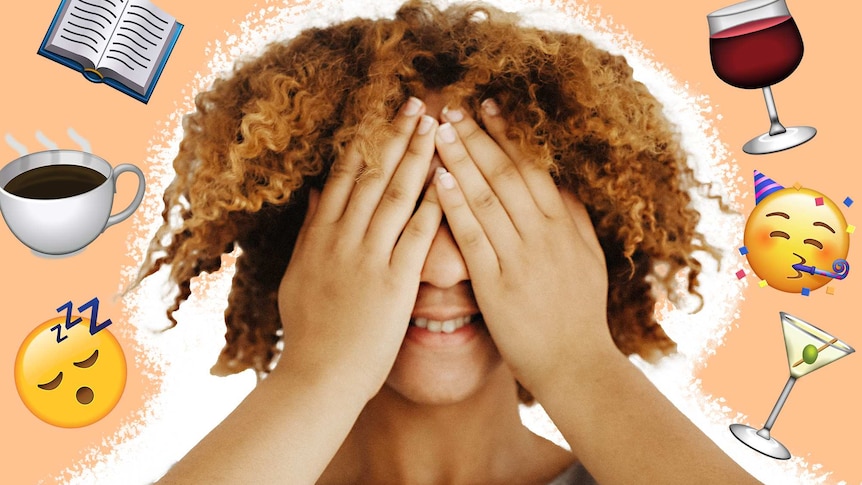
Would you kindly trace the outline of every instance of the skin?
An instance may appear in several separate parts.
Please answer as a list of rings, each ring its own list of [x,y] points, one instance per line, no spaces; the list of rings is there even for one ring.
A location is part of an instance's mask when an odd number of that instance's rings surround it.
[[[354,151],[337,161],[321,194],[311,194],[308,213],[278,294],[286,349],[277,367],[242,404],[166,475],[162,483],[237,483],[247,481],[305,483],[545,483],[579,459],[601,483],[756,483],[667,401],[614,345],[606,324],[607,279],[604,258],[585,209],[571,194],[558,190],[549,174],[539,169],[504,136],[505,123],[492,102],[484,102],[481,115],[487,133],[462,109],[443,109],[445,100],[434,94],[422,102],[410,100],[393,121],[397,133],[383,148],[381,174],[356,180],[362,161]],[[542,404],[572,447],[572,454],[529,432],[519,421],[516,379]],[[408,325],[411,316],[444,319],[473,314],[480,310],[485,322],[436,340]]]

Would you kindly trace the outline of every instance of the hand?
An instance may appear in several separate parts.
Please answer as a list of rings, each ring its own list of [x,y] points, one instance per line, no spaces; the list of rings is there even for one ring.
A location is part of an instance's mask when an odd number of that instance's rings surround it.
[[[488,328],[500,352],[521,384],[532,391],[554,377],[562,362],[571,370],[570,361],[598,356],[614,347],[607,325],[607,272],[602,251],[585,208],[573,195],[559,190],[548,172],[537,165],[515,142],[506,137],[506,123],[492,99],[483,102],[482,117],[487,133],[460,110],[446,110],[443,115],[450,122],[439,126],[436,137],[437,150],[448,173],[439,168],[435,181],[437,194],[450,228],[465,260],[478,304]]]
[[[424,115],[425,105],[412,97],[400,111],[393,122],[396,134],[381,147],[380,170],[358,179],[364,162],[354,146],[349,147],[344,157],[336,161],[321,194],[311,192],[307,213],[291,259],[279,288],[278,301],[283,328],[284,350],[275,372],[306,373],[311,380],[332,379],[370,399],[379,390],[389,373],[402,343],[418,291],[421,269],[443,215],[430,188],[416,209],[434,152],[435,119]]]

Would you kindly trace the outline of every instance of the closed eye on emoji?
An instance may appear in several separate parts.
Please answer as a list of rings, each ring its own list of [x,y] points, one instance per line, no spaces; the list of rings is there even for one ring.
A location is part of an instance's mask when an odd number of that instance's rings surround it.
[[[98,358],[98,349],[96,349],[91,356],[84,360],[84,361],[72,363],[77,367],[82,368],[88,368],[95,364],[95,363]]]
[[[790,239],[790,235],[785,232],[781,231],[773,231],[770,233],[770,237],[781,237],[786,239]]]
[[[823,244],[817,240],[813,239],[806,239],[802,242],[805,244],[813,245],[814,246],[821,250],[823,249]]]
[[[47,383],[43,384],[37,384],[37,387],[44,390],[54,390],[59,386],[62,381],[63,375],[62,370],[54,379]]]
[[[56,377],[49,382],[44,384],[37,384],[37,387],[44,390],[54,390],[61,384],[63,377],[63,373],[61,370]],[[96,349],[88,358],[82,361],[73,363],[76,367],[83,368],[88,368],[94,365],[98,357],[98,349]]]

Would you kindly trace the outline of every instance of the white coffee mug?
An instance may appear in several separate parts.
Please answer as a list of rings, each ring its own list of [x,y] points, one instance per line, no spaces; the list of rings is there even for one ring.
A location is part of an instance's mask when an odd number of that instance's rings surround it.
[[[142,171],[136,166],[129,164],[121,164],[113,168],[107,161],[91,153],[64,149],[37,152],[22,156],[6,165],[0,172],[0,209],[8,227],[21,242],[37,253],[54,256],[67,255],[81,250],[94,240],[108,227],[126,219],[135,211],[142,201],[145,190],[145,180]],[[38,198],[16,195],[7,191],[7,184],[17,176],[38,168],[58,165],[70,165],[92,169],[105,177],[105,181],[85,192],[69,196]],[[134,200],[124,210],[112,215],[111,212],[117,177],[123,172],[134,172],[140,180]]]

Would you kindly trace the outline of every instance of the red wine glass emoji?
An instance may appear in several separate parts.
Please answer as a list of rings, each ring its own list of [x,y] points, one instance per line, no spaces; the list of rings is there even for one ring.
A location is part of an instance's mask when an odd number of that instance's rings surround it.
[[[790,13],[784,0],[748,0],[718,10],[707,15],[710,32],[710,53],[713,69],[717,76],[730,85],[745,89],[762,89],[766,103],[771,125],[769,131],[745,143],[743,151],[750,154],[760,154],[773,153],[791,148],[806,142],[815,136],[816,129],[809,126],[799,126],[785,127],[780,123],[771,88],[789,76],[802,60],[804,48],[802,38],[796,23]]]

